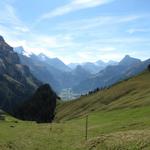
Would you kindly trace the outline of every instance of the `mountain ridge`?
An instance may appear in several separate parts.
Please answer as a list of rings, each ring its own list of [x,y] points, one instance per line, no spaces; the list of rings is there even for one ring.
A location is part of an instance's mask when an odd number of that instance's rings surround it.
[[[21,65],[19,57],[17,53],[13,51],[13,48],[7,44],[2,36],[0,36],[0,85],[1,83],[0,90],[0,109],[2,109],[7,112],[12,113],[13,113],[14,109],[17,104],[22,102],[27,98],[31,96],[38,86],[40,86],[42,83],[33,76],[30,71],[27,65]]]
[[[107,87],[122,80],[133,76],[145,70],[150,62],[150,59],[143,61],[143,62],[138,59],[130,57],[131,56],[126,56],[117,64],[119,65],[109,66],[107,67],[98,73],[85,80],[80,83],[75,87],[73,87],[73,90],[76,92],[86,93],[97,88],[100,88]],[[127,61],[128,63],[126,63],[126,59]]]
[[[32,73],[35,76],[40,80],[45,83],[49,83],[56,92],[61,95],[62,90],[63,91],[69,91],[66,89],[71,89],[74,93],[78,95],[85,94],[88,92],[97,88],[101,88],[109,86],[117,82],[135,75],[143,71],[146,67],[150,60],[142,61],[139,59],[132,57],[128,55],[124,56],[120,62],[110,61],[106,63],[100,60],[94,63],[89,62],[70,64],[72,65],[72,69],[67,70],[62,68],[60,64],[56,62],[60,60],[57,58],[50,58],[46,56],[47,55],[40,53],[42,54],[37,55],[33,54],[28,57],[23,55],[19,55],[22,64],[29,66],[30,69]],[[60,61],[63,65],[67,66],[61,61]]]

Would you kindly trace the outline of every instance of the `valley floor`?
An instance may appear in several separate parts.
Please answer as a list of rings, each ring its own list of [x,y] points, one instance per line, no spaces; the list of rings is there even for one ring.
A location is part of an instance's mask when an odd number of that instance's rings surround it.
[[[49,124],[37,124],[34,122],[25,122],[15,119],[11,117],[7,116],[5,121],[0,121],[0,150],[150,150],[150,107],[141,107],[139,108],[130,108],[117,110],[105,111],[94,112],[89,114],[88,125],[88,141],[85,140],[85,117],[80,118],[62,122]]]

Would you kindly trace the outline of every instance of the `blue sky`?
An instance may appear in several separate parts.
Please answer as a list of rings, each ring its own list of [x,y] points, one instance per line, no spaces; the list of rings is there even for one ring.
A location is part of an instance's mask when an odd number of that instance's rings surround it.
[[[0,0],[0,33],[10,45],[14,47],[18,46],[22,46],[30,53],[32,52],[36,54],[44,53],[50,57],[58,57],[66,63],[75,62],[82,62],[89,61],[93,62],[100,59],[104,61],[113,60],[119,61],[121,59],[127,54],[132,55],[130,56],[141,58],[142,60],[150,58],[150,0],[57,0],[53,1],[49,0]]]

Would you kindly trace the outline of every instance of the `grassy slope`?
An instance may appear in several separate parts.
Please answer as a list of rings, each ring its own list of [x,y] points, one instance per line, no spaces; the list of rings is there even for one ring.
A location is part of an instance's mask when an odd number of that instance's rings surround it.
[[[81,104],[79,100],[60,105],[58,108],[58,112],[57,116],[60,123],[47,124],[37,124],[33,122],[27,122],[19,121],[11,117],[7,116],[5,121],[0,121],[0,150],[67,150],[132,150],[150,150],[150,118],[149,120],[150,112],[150,104],[149,100],[150,96],[148,91],[150,90],[150,84],[149,80],[150,75],[149,71],[139,76],[119,84],[113,87],[109,90],[104,91],[90,96],[81,98]],[[88,141],[85,141],[85,117],[81,115],[87,114],[85,108],[87,108],[89,115],[88,137]],[[130,92],[126,92],[126,94],[123,94],[124,88],[132,89],[134,86],[134,90]],[[122,97],[114,94],[113,90],[122,95]],[[103,95],[104,98],[99,100],[99,97]],[[108,105],[104,104],[104,100],[106,100]],[[81,116],[78,119],[73,117]],[[121,102],[121,100],[126,101],[126,103]],[[124,107],[123,105],[127,106],[123,109],[119,109]],[[66,121],[70,118],[75,118],[73,119]],[[78,113],[74,113],[75,109]],[[112,98],[112,96],[116,97],[118,98]],[[111,96],[107,95],[111,93]],[[103,106],[99,105],[103,103]],[[108,102],[111,100],[113,102]],[[88,102],[90,103],[88,106]]]
[[[58,105],[57,111],[56,120],[67,120],[81,116],[89,113],[93,111],[99,111],[101,110],[106,111],[115,109],[132,108],[133,108],[150,105],[150,72],[146,71],[145,72],[137,76],[132,78],[125,81],[123,81],[113,86],[109,89],[104,90],[96,93],[89,96],[84,96],[77,100],[63,103]]]
[[[84,138],[85,134],[85,118],[75,119],[65,122],[61,123],[45,124],[37,124],[33,122],[24,122],[20,121],[19,120],[17,124],[15,120],[9,117],[6,121],[0,121],[0,150],[61,150],[95,150],[95,147],[97,147],[97,150],[115,150],[117,149],[122,150],[124,147],[124,150],[130,149],[133,150],[140,150],[144,147],[148,150],[150,149],[150,118],[149,120],[150,112],[150,107],[142,107],[144,108],[139,108],[120,110],[115,110],[107,112],[97,112],[89,114],[88,140],[87,143]]]

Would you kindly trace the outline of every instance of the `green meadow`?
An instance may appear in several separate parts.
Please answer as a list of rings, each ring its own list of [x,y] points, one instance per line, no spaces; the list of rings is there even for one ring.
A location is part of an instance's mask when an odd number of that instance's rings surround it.
[[[51,124],[38,124],[34,122],[21,121],[14,118],[6,114],[5,115],[5,120],[0,120],[0,150],[149,150],[150,148],[150,73],[147,71],[137,76],[132,78],[121,82],[109,88],[87,96],[84,96],[77,100],[68,102],[59,102],[57,108],[55,121]],[[85,131],[86,115],[88,115],[88,126],[87,141],[85,138]]]

